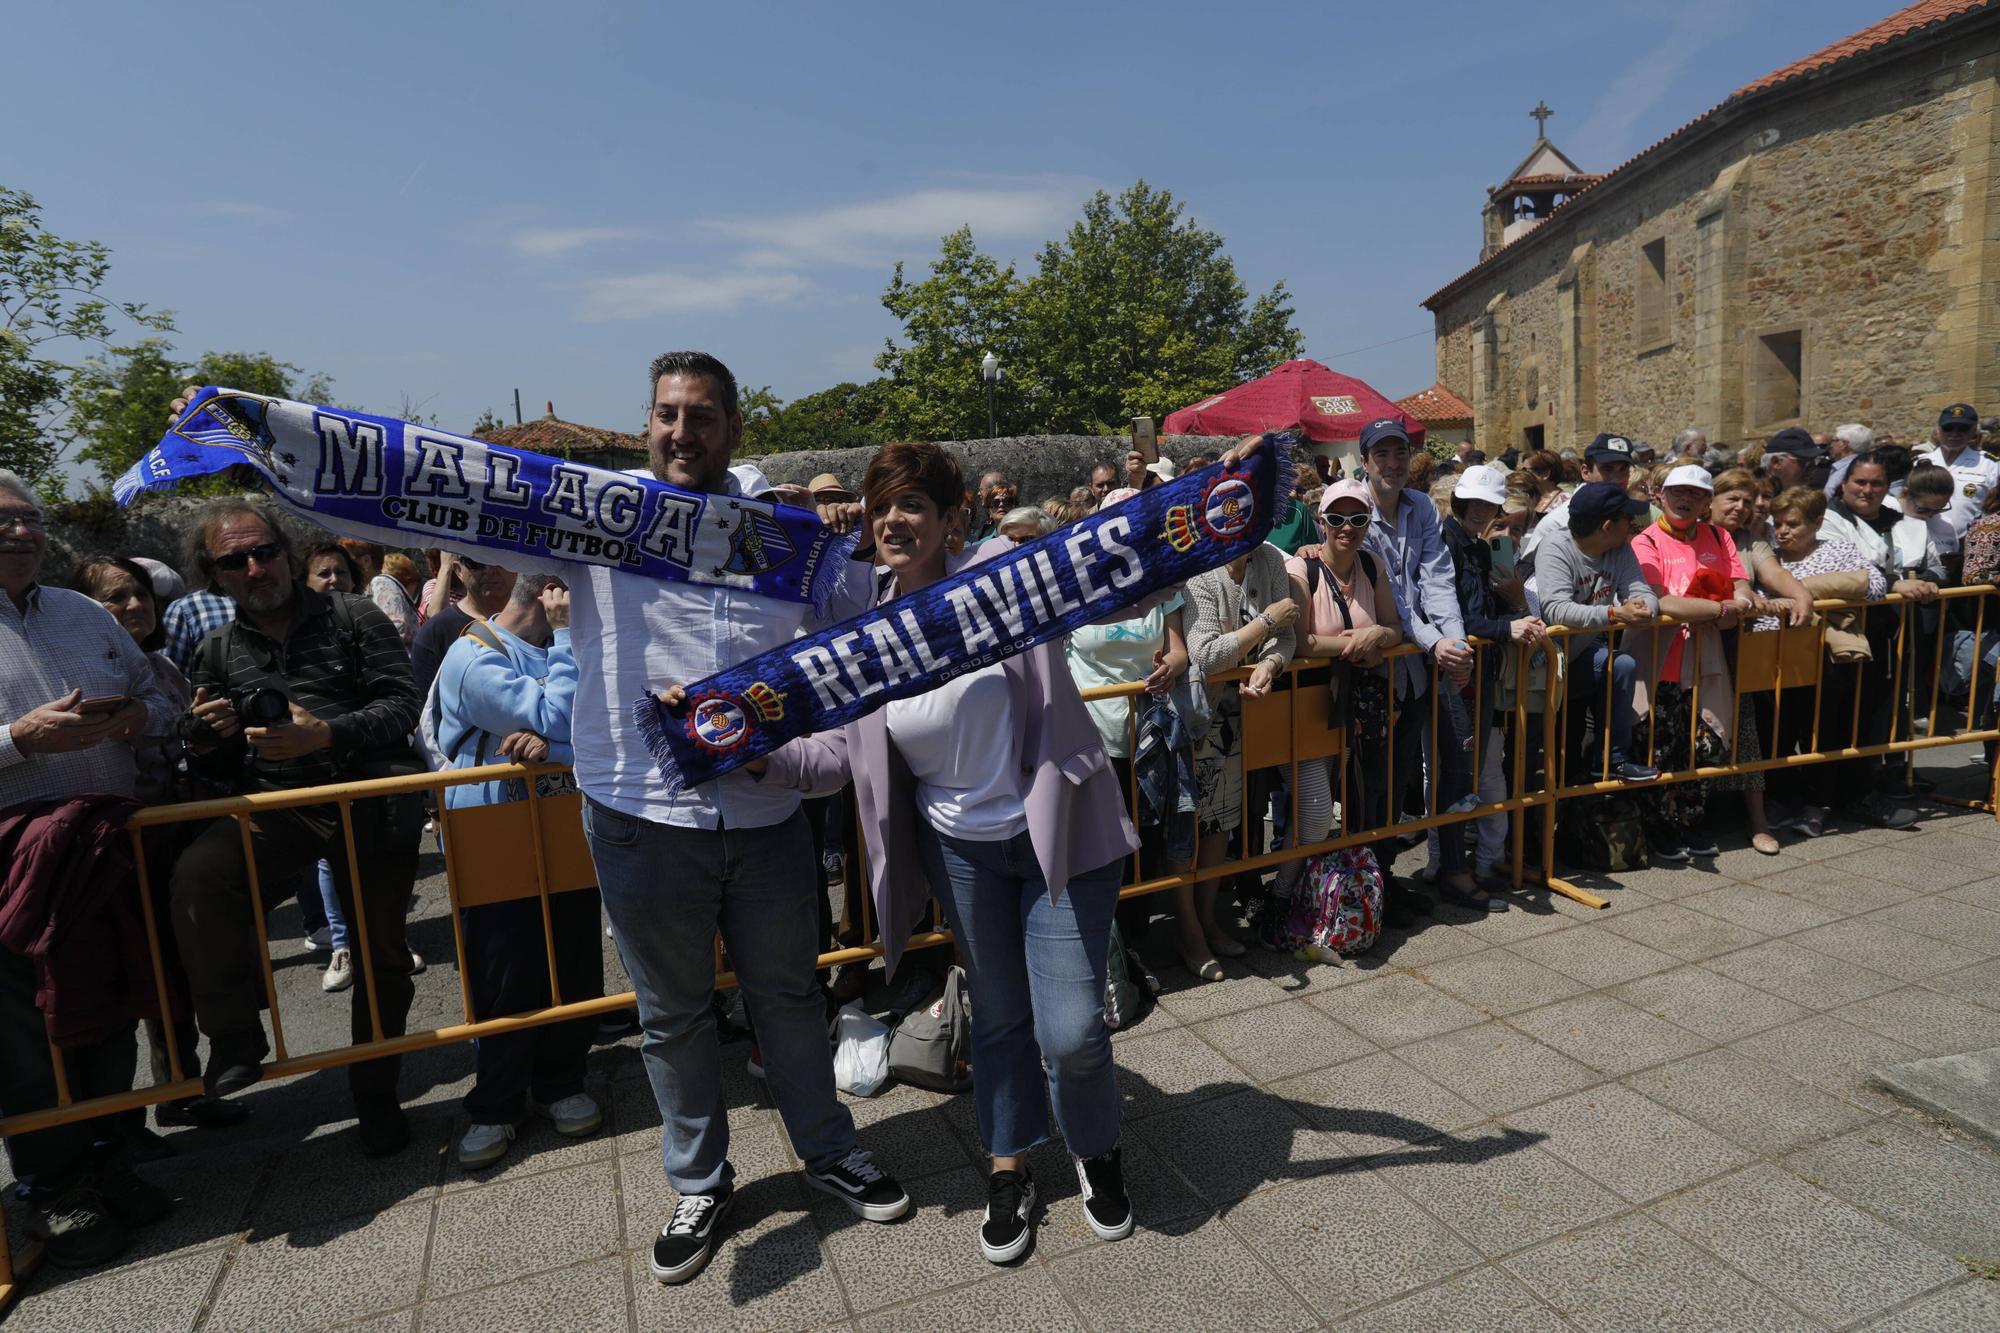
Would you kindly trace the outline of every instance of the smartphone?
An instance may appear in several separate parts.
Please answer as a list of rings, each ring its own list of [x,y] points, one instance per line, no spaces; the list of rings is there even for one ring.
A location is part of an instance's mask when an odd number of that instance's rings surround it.
[[[1135,417],[1132,422],[1132,448],[1138,452],[1145,463],[1150,464],[1158,461],[1159,455],[1154,420],[1150,417]]]
[[[85,700],[78,704],[75,711],[87,715],[107,715],[117,712],[130,702],[130,696],[118,695]]]

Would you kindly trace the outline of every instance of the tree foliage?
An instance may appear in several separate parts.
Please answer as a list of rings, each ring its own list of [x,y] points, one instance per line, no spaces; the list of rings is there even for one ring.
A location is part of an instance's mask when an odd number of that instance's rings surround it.
[[[891,340],[875,363],[889,378],[885,424],[893,435],[959,439],[986,432],[986,390],[977,369],[986,350],[999,355],[1005,375],[995,399],[1001,432],[1116,432],[1134,415],[1161,417],[1182,405],[1261,374],[1303,351],[1283,282],[1251,301],[1219,234],[1197,226],[1171,194],[1140,181],[1115,198],[1098,191],[1065,236],[1042,247],[1034,274],[1023,279],[978,249],[968,227],[946,236],[926,278],[911,282],[899,263],[882,303],[903,325],[903,342]]]
[[[888,408],[889,380],[877,379],[863,383],[845,382],[785,404],[766,387],[742,393],[745,432],[740,454],[762,454],[800,450],[872,447],[893,439],[883,424]]]
[[[85,442],[77,452],[80,459],[94,464],[107,485],[161,440],[173,399],[189,384],[220,385],[253,393],[323,403],[332,401],[332,379],[319,373],[300,380],[300,368],[264,353],[210,352],[189,365],[175,360],[167,343],[151,338],[135,346],[114,348],[108,354],[92,358],[79,370],[71,408],[75,429]]]
[[[46,478],[77,434],[71,399],[84,372],[81,366],[57,358],[77,344],[104,346],[112,335],[116,317],[143,329],[161,332],[173,329],[170,313],[150,311],[142,305],[114,301],[100,293],[110,269],[110,252],[102,243],[67,241],[49,232],[42,223],[39,204],[29,194],[0,186],[0,466],[17,471],[32,480]]]

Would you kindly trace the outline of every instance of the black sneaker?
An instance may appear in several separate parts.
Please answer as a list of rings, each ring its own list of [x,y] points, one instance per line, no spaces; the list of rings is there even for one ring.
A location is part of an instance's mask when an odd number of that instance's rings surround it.
[[[28,1235],[44,1241],[44,1257],[53,1265],[65,1268],[83,1268],[98,1265],[125,1251],[129,1243],[129,1233],[96,1189],[88,1183],[79,1184],[32,1208],[25,1222]]]
[[[211,1037],[211,1054],[204,1072],[205,1090],[210,1097],[225,1097],[254,1085],[261,1079],[261,1064],[269,1049],[261,1029],[249,1033],[220,1035]]]
[[[1841,810],[1841,814],[1855,821],[1881,829],[1900,829],[1909,827],[1917,821],[1915,811],[1897,805],[1879,794],[1871,792]]]
[[[844,1200],[857,1216],[869,1221],[886,1222],[902,1217],[910,1208],[909,1196],[894,1179],[875,1165],[868,1150],[856,1147],[837,1163],[823,1170],[808,1170],[805,1177],[810,1185]]]
[[[1657,767],[1631,760],[1618,760],[1611,763],[1608,779],[1628,783],[1648,783],[1656,780],[1662,775]]]
[[[1092,1231],[1101,1239],[1115,1241],[1129,1237],[1134,1227],[1133,1213],[1122,1176],[1122,1149],[1115,1147],[1109,1152],[1096,1158],[1075,1159],[1086,1220]]]
[[[706,1193],[683,1195],[677,1202],[673,1213],[655,1241],[650,1265],[653,1275],[664,1284],[672,1285],[687,1282],[701,1271],[712,1255],[722,1222],[733,1199],[733,1189],[726,1188]]]
[[[162,1219],[173,1210],[175,1203],[173,1196],[165,1190],[142,1179],[127,1168],[115,1167],[98,1173],[93,1183],[98,1196],[119,1223],[129,1230],[144,1227]]]
[[[1688,863],[1690,855],[1679,834],[1672,830],[1657,825],[1645,829],[1649,859],[1653,862],[1678,865]]]
[[[1684,849],[1690,857],[1709,858],[1719,856],[1720,848],[1712,837],[1698,830],[1690,830],[1685,833]]]
[[[979,1234],[981,1253],[993,1264],[1005,1264],[1019,1259],[1033,1242],[1033,1216],[1037,1196],[1031,1174],[1025,1171],[1002,1170],[989,1175],[988,1200]]]
[[[410,1143],[411,1133],[407,1117],[401,1106],[391,1098],[358,1106],[358,1134],[365,1156],[384,1157],[399,1151]]]

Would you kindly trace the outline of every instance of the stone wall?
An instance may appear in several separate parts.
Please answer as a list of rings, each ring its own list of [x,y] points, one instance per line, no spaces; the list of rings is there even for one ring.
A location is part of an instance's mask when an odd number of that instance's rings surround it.
[[[192,521],[205,501],[168,496],[150,497],[128,510],[107,511],[104,523],[59,523],[52,525],[44,581],[64,583],[76,557],[98,553],[155,558],[182,570]],[[1088,482],[1091,469],[1100,460],[1120,466],[1129,445],[1126,437],[1055,436],[943,442],[959,458],[971,487],[983,472],[997,467],[1019,486],[1024,502],[1033,503]],[[873,448],[772,454],[742,459],[759,466],[772,481],[804,483],[828,471],[857,491]],[[1228,448],[1233,437],[1173,436],[1161,439],[1161,452],[1179,464],[1194,453]],[[275,505],[293,541],[305,546],[329,539],[331,534]]]
[[[1666,444],[1684,425],[1702,425],[1716,442],[1742,443],[1796,421],[1818,431],[1854,419],[1910,439],[1927,433],[1941,405],[1962,399],[2000,412],[2000,113],[2000,26],[1963,26],[1954,39],[1893,57],[1856,59],[1842,71],[1695,129],[1686,145],[1612,178],[1435,309],[1437,378],[1474,404],[1479,445],[1490,453],[1522,442],[1525,429],[1541,425],[1549,448],[1578,447],[1603,428]],[[1640,342],[1642,246],[1665,242],[1665,334]],[[1802,359],[1796,417],[1771,410],[1786,381],[1778,357],[1796,333]]]

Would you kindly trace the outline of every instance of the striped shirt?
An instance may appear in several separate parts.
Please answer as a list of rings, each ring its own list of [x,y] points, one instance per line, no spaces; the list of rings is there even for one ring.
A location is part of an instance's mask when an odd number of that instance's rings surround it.
[[[0,593],[0,809],[27,801],[100,793],[133,795],[134,767],[131,745],[111,740],[86,750],[64,753],[22,754],[12,739],[11,722],[79,687],[85,699],[127,695],[147,703],[150,735],[170,734],[180,711],[158,686],[151,663],[126,631],[95,600],[72,590],[36,586],[29,589],[22,608]]]
[[[372,755],[406,756],[421,705],[411,677],[408,655],[394,626],[370,600],[347,594],[324,594],[300,584],[296,614],[283,642],[275,642],[241,615],[207,637],[196,653],[189,681],[196,688],[206,688],[212,698],[255,687],[273,687],[329,725],[332,746],[295,759],[278,761],[258,759],[239,736],[221,743],[205,725],[190,718],[182,732],[192,744],[216,747],[200,764],[213,777],[223,777],[239,765],[241,790],[288,790],[355,778],[357,762]],[[334,598],[345,601],[351,630],[335,615]]]
[[[161,619],[166,637],[164,652],[185,678],[191,672],[197,646],[207,634],[229,623],[235,616],[235,603],[226,596],[206,590],[196,590],[183,595],[168,606]]]

